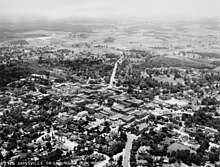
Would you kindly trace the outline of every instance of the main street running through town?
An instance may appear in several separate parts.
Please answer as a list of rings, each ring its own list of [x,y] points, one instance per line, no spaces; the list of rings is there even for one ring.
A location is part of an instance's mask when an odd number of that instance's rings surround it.
[[[118,64],[121,64],[123,60],[124,56],[124,53],[121,53],[121,56],[119,60],[115,63],[112,74],[110,80],[109,86],[107,87],[112,88],[113,87],[113,83],[115,80],[115,75],[117,70]]]

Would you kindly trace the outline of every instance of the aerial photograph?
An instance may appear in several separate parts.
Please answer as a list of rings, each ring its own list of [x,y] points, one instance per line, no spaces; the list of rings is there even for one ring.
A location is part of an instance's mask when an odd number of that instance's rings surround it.
[[[0,167],[220,167],[220,0],[0,0]]]

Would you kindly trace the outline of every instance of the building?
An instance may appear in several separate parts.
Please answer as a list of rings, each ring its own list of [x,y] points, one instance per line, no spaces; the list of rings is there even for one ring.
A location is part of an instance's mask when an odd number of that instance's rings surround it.
[[[152,103],[146,103],[148,104],[144,104],[143,107],[144,109],[149,110],[155,110],[155,107],[156,105]]]
[[[94,103],[93,104],[89,104],[85,105],[85,109],[91,114],[94,114],[95,113],[95,109],[96,109],[100,106],[98,104]]]
[[[99,107],[95,109],[95,113],[100,112],[103,108],[104,107],[100,106]]]
[[[137,119],[140,119],[148,115],[149,111],[148,113],[146,110],[141,110],[134,113],[134,114]]]
[[[133,109],[131,108],[127,108],[123,105],[119,104],[114,104],[111,109],[116,112],[118,113],[127,114],[129,114],[127,113]]]
[[[105,111],[106,110],[101,110],[99,113],[107,117],[111,116],[111,114],[110,113]]]
[[[119,113],[118,113],[114,115],[109,118],[110,120],[115,121],[119,120],[121,118],[125,116]]]
[[[86,100],[84,99],[83,99],[76,97],[77,98],[73,98],[72,100],[75,104],[79,106],[83,106],[87,104],[88,104]]]
[[[138,128],[139,134],[146,130],[149,126],[149,125],[145,123],[140,123],[142,124],[139,124]]]
[[[67,124],[70,120],[71,122],[71,118],[68,116],[62,116],[59,118],[59,122],[62,124]]]
[[[101,113],[96,113],[95,112],[94,117],[98,119],[102,119],[106,117],[106,115],[104,115]]]
[[[132,107],[138,107],[143,104],[143,101],[142,100],[138,100],[138,99],[133,98],[131,99],[126,99],[125,101],[131,104]]]
[[[63,103],[63,106],[68,108],[69,109],[76,109],[78,106],[76,104],[68,103]]]
[[[83,117],[88,115],[88,111],[82,111],[77,114],[78,117]]]
[[[129,116],[122,117],[121,120],[127,123],[130,123],[134,121],[135,120],[135,116],[131,115],[127,115]]]
[[[78,113],[74,110],[69,110],[68,113],[70,115],[74,116]]]

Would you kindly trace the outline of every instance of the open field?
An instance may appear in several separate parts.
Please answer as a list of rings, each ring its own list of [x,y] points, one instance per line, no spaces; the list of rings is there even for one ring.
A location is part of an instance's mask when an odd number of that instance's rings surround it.
[[[31,21],[29,22],[21,21],[12,26],[16,23],[4,22],[0,27],[0,45],[7,45],[7,40],[11,44],[16,44],[16,41],[21,40],[27,41],[28,42],[23,44],[29,47],[42,47],[47,46],[59,49],[68,49],[72,50],[76,53],[86,51],[100,54],[105,53],[115,53],[119,49],[125,50],[134,49],[149,51],[154,55],[160,56],[158,57],[150,59],[149,62],[143,62],[142,66],[155,66],[160,67],[161,63],[164,66],[181,66],[189,68],[193,67],[198,68],[217,68],[220,64],[220,50],[219,46],[220,42],[220,35],[219,30],[220,20],[212,20],[172,22],[164,22],[140,20],[128,22],[124,21],[106,21],[100,20],[94,21],[76,20],[50,21]]]
[[[184,84],[184,80],[181,78],[177,78],[174,80],[173,76],[168,78],[166,75],[160,75],[162,76],[158,75],[160,76],[153,76],[153,78],[160,82],[169,82],[171,84],[172,82],[173,85],[177,85],[179,83]]]

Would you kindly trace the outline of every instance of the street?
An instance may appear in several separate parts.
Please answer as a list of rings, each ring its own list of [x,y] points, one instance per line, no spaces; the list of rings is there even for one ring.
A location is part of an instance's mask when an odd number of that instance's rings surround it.
[[[124,154],[123,161],[123,167],[129,167],[130,166],[130,162],[129,164],[130,160],[130,151],[132,147],[132,144],[133,140],[139,138],[137,136],[133,134],[127,133],[127,137],[128,139],[126,143]]]

